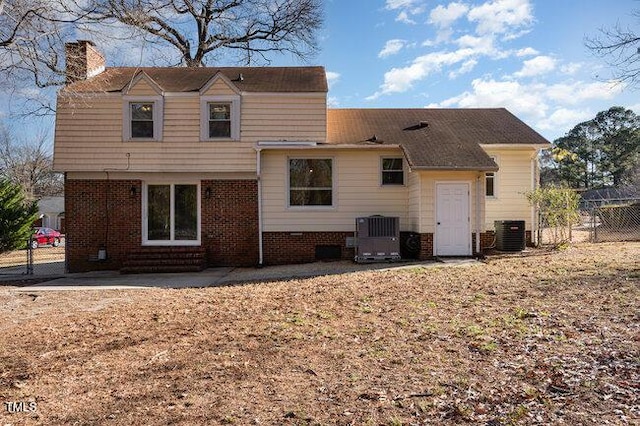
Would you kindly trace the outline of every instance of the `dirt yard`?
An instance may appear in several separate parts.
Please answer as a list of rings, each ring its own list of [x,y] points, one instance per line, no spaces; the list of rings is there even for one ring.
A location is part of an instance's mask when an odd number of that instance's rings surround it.
[[[101,291],[21,293],[18,288],[0,287],[0,424],[96,424],[127,425],[136,424],[339,425],[509,424],[623,425],[640,423],[640,243],[581,244],[560,252],[544,252],[534,256],[497,258],[476,266],[360,272],[307,279],[188,290]]]

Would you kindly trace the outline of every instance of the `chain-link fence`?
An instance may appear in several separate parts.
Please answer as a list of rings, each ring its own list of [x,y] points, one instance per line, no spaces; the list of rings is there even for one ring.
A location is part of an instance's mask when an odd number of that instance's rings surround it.
[[[46,277],[63,275],[65,271],[65,239],[63,235],[51,241],[41,240],[38,242],[37,238],[31,237],[24,244],[22,249],[0,253],[0,281],[36,277]]]
[[[640,241],[640,198],[626,198],[624,199],[615,199],[599,200],[589,203],[581,203],[579,215],[556,226],[551,226],[544,215],[540,215],[538,224],[539,228],[538,237],[539,245],[559,245],[565,243],[590,242]]]

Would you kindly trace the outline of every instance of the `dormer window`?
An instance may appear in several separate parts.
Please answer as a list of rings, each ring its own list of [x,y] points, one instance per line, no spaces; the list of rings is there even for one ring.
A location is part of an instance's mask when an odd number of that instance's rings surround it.
[[[240,140],[240,96],[232,95],[228,96],[201,96],[201,140],[205,141],[228,140]]]
[[[209,115],[209,138],[231,138],[231,103],[208,103]]]
[[[144,97],[125,96],[123,108],[123,140],[128,141],[158,141],[162,139],[163,116],[162,112],[163,108],[162,96]]]
[[[153,117],[153,103],[144,103],[132,102],[129,104],[131,111],[130,110],[131,118],[131,138],[154,138],[153,126],[154,122]]]

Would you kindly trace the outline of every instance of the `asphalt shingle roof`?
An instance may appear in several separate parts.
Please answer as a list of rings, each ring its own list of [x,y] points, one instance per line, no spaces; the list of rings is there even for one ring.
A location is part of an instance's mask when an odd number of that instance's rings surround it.
[[[249,92],[327,92],[327,83],[324,67],[313,67],[206,67],[196,68],[174,67],[118,67],[108,68],[98,75],[87,80],[75,82],[65,87],[65,91],[72,92],[115,92],[122,91],[139,72],[143,71],[161,88],[167,92],[197,92],[213,77],[219,72],[223,74],[237,86],[240,91]]]
[[[548,141],[504,108],[476,109],[328,109],[328,131],[327,144],[387,144],[400,145],[411,167],[421,169],[464,170],[497,170],[497,166],[480,145],[503,144],[522,144],[547,145]]]

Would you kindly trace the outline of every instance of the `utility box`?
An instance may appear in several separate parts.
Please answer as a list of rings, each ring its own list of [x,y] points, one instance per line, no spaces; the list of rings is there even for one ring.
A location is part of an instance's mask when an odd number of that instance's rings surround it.
[[[400,249],[400,242],[399,221],[398,217],[377,216],[362,217],[356,218],[356,252],[355,261],[361,263],[367,262],[390,261],[401,260]]]
[[[500,251],[504,251],[513,252],[525,250],[526,243],[525,221],[517,220],[503,220],[494,222],[496,238],[496,249]]]

